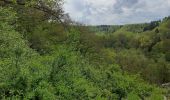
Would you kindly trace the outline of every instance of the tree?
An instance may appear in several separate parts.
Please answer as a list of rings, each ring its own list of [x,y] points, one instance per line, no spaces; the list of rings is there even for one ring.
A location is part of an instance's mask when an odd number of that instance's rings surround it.
[[[51,20],[56,21],[61,24],[62,24],[65,29],[65,31],[69,31],[68,27],[65,23],[69,24],[67,23],[70,22],[69,17],[66,13],[65,15],[64,12],[62,8],[63,0],[3,0],[4,4],[9,5],[10,5],[15,8],[18,5],[23,5],[24,8],[26,6],[27,7],[41,11],[47,15],[47,19],[45,20]],[[17,5],[15,7],[15,1]]]

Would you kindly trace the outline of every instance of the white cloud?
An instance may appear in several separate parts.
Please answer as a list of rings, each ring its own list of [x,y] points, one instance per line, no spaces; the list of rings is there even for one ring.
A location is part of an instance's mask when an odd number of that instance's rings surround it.
[[[87,24],[111,24],[122,24],[137,23],[146,22],[159,19],[170,15],[170,0],[65,0],[66,2],[64,6],[65,11],[70,14],[71,18],[74,20]]]
[[[96,10],[106,10],[114,5],[117,1],[115,0],[106,0],[108,1],[104,0],[84,0],[86,4],[89,6],[94,7],[92,8],[96,8]],[[82,1],[83,1],[83,0],[82,0]]]

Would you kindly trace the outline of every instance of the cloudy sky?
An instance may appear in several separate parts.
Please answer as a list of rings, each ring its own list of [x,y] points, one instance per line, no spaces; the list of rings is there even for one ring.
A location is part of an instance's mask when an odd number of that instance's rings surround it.
[[[123,24],[140,23],[145,22],[149,22],[153,20],[157,20],[170,15],[170,0],[65,0],[65,2],[64,6],[65,12],[69,13],[69,14],[73,20],[86,24],[91,25],[104,25]]]

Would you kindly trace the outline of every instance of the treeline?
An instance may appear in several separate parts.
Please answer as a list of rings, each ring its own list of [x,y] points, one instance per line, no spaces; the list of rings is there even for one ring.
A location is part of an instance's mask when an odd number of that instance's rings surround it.
[[[162,22],[169,19],[169,17],[165,17],[163,20],[153,21],[152,21],[149,23],[134,24],[120,25],[100,25],[94,26],[96,25],[92,26],[86,26],[86,28],[87,28],[92,32],[94,32],[98,34],[100,33],[101,34],[110,34],[115,32],[118,31],[122,30],[123,31],[129,31],[135,33],[139,33],[147,31],[150,31],[154,29],[159,26]]]
[[[168,48],[166,48],[169,42],[163,40],[168,40],[169,33],[166,33],[170,30],[164,27],[169,27],[168,20],[161,24],[163,28],[159,27],[157,31],[143,33],[142,32],[139,36],[130,32],[115,32],[114,34],[104,35],[97,35],[93,32],[89,31],[89,29],[80,25],[73,25],[67,14],[65,14],[62,8],[63,0],[1,0],[0,3],[0,68],[0,99],[5,100],[57,100],[55,99],[64,100],[120,100],[124,99],[133,100],[147,99],[152,100],[163,100],[163,97],[168,91],[153,84],[158,84],[169,81],[169,78],[160,75],[169,75],[168,69],[164,72],[165,68],[169,68],[167,65],[169,64],[168,55]],[[161,38],[157,40],[157,37],[152,37],[155,32],[158,34],[163,32],[164,30],[166,34],[158,35]],[[157,67],[161,69],[162,73],[157,74]],[[150,85],[147,81],[154,83]],[[159,79],[163,77],[163,81]],[[162,67],[163,63],[165,67]],[[145,74],[141,73],[145,72]]]

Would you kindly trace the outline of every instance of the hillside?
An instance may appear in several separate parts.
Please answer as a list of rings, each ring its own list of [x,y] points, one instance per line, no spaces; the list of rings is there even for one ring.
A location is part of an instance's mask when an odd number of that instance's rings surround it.
[[[170,77],[166,77],[170,75],[169,69],[170,67],[169,63],[170,43],[169,38],[170,40],[170,18],[166,17],[161,21],[154,21],[150,23],[146,24],[127,25],[119,26],[114,26],[115,29],[115,27],[119,27],[117,30],[111,33],[107,31],[107,29],[111,27],[112,26],[109,26],[105,27],[106,30],[103,30],[103,27],[98,27],[97,25],[94,29],[98,28],[98,30],[94,31],[99,37],[103,39],[103,43],[105,48],[110,49],[116,52],[118,57],[114,60],[120,59],[117,63],[123,67],[126,66],[124,71],[128,71],[138,73],[143,70],[145,72],[141,72],[144,76],[144,78],[148,78],[150,77],[149,81],[153,81],[157,83],[162,84],[170,81]],[[161,64],[165,63],[164,67],[160,73],[161,76],[159,76],[161,80],[155,78],[158,78],[158,76],[154,76],[158,73],[153,73],[153,75],[145,76],[151,72],[144,73],[148,70],[154,71],[152,70],[154,69],[148,69],[150,65],[150,63],[145,62],[145,60],[151,62],[156,65],[155,67],[155,71],[159,71],[160,69],[159,63]],[[163,77],[163,73],[165,73],[165,77],[164,79]],[[122,61],[123,59],[127,59],[127,61]],[[99,35],[102,31],[103,35]],[[159,68],[157,70],[156,66]],[[135,65],[135,61],[137,62]],[[141,63],[141,64],[138,63],[142,62]]]
[[[0,99],[5,100],[126,100],[124,99],[133,100],[163,100],[166,95],[170,92],[167,88],[162,88],[161,85],[170,82],[170,70],[170,43],[170,18],[166,18],[153,28],[151,24],[145,24],[118,26],[107,26],[105,31],[105,26],[97,27],[87,27],[76,25],[73,26],[69,24],[70,20],[67,19],[60,5],[62,1],[45,1],[39,2],[34,0],[31,2],[7,1],[5,0],[0,2],[0,72]],[[59,5],[56,13],[53,9],[56,3]]]

